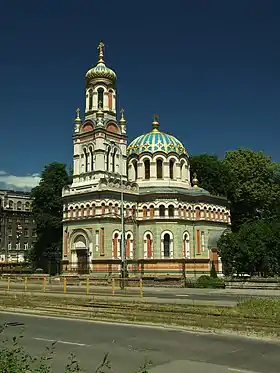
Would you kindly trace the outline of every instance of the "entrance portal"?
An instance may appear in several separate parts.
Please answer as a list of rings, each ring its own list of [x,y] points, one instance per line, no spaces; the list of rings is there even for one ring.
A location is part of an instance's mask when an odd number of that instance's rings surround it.
[[[77,255],[77,266],[78,274],[88,274],[89,272],[89,267],[88,254],[87,250],[83,249],[80,249],[76,251]]]
[[[76,251],[77,259],[77,268],[78,274],[88,274],[89,272],[89,263],[88,252],[86,244],[86,240],[84,236],[82,235],[78,235],[80,236],[77,236],[74,243]]]

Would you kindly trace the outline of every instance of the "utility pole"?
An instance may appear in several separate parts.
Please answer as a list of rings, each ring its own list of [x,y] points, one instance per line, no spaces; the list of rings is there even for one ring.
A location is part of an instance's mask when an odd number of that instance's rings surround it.
[[[122,277],[121,285],[121,289],[125,289],[125,279],[127,276],[127,267],[126,257],[125,236],[125,229],[124,208],[124,198],[123,177],[123,172],[124,168],[123,161],[123,157],[121,149],[119,145],[117,144],[111,144],[117,148],[120,154],[120,173],[121,203],[121,279]]]

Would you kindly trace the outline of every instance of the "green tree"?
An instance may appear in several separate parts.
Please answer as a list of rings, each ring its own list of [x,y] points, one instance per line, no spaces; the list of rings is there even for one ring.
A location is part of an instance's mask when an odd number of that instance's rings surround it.
[[[33,197],[32,209],[37,227],[37,240],[31,253],[31,259],[35,266],[42,268],[46,271],[56,271],[57,267],[55,262],[61,258],[62,242],[62,219],[63,213],[62,192],[62,188],[69,183],[69,176],[65,165],[63,164],[54,162],[45,167],[41,175],[41,180],[38,186],[33,189],[31,193],[32,199]],[[49,267],[52,262],[53,266]]]
[[[229,172],[226,166],[222,161],[218,159],[216,155],[202,154],[200,155],[192,156],[190,160],[191,178],[192,179],[195,172],[199,181],[199,186],[205,189],[214,195],[223,196],[227,196],[227,188],[229,176]]]
[[[237,274],[244,273],[252,275],[261,275],[265,276],[279,273],[279,262],[280,257],[278,253],[277,240],[280,236],[275,225],[274,229],[272,223],[264,220],[249,221],[243,224],[237,232],[230,233],[226,233],[219,239],[218,244],[219,253],[227,271],[227,274]]]
[[[248,149],[238,149],[226,153],[223,163],[230,173],[229,181],[227,187],[227,197],[231,203],[232,230],[237,231],[244,222],[266,217],[270,212],[275,194],[274,189],[275,185],[274,178],[274,173],[278,165],[273,162],[271,157],[267,156],[262,152],[258,152]]]

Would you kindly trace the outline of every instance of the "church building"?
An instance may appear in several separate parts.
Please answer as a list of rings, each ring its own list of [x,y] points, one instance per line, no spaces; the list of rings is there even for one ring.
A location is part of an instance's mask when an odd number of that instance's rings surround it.
[[[115,72],[106,66],[104,59],[104,43],[98,45],[99,57],[97,64],[86,73],[85,102],[85,111],[83,116],[78,108],[74,123],[73,144],[74,148],[73,161],[73,183],[62,190],[64,206],[63,221],[63,273],[119,276],[124,265],[129,276],[155,276],[182,275],[188,275],[208,273],[213,262],[217,271],[221,271],[221,265],[217,253],[217,241],[223,231],[230,226],[230,213],[228,201],[224,197],[213,196],[207,191],[199,187],[199,182],[195,177],[191,181],[189,156],[183,144],[175,137],[161,130],[158,117],[154,116],[150,131],[139,136],[128,144],[127,139],[127,125],[123,109],[117,114],[117,77]]]

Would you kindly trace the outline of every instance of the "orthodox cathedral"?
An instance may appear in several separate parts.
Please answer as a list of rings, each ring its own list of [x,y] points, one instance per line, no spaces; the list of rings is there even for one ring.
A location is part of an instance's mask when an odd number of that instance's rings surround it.
[[[74,147],[73,162],[73,183],[62,190],[64,204],[63,221],[63,255],[62,260],[64,273],[87,273],[109,275],[119,275],[125,262],[128,275],[139,274],[147,276],[176,275],[199,273],[208,273],[213,262],[217,271],[221,271],[221,265],[217,253],[217,240],[230,224],[230,213],[228,200],[222,197],[213,196],[207,191],[201,188],[197,179],[190,180],[190,169],[189,156],[183,144],[173,136],[161,130],[158,117],[154,116],[150,131],[137,137],[128,145],[127,140],[127,125],[123,108],[117,120],[117,77],[115,72],[106,66],[104,59],[104,43],[98,45],[99,55],[97,65],[86,72],[85,101],[84,119],[77,108],[74,124],[73,143]]]

